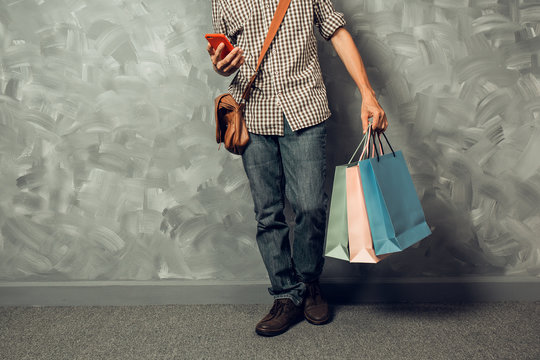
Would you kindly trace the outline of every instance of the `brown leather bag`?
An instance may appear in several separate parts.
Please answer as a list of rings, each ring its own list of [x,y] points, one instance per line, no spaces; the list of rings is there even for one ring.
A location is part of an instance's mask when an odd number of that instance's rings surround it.
[[[272,21],[259,57],[255,73],[251,78],[242,96],[240,104],[237,103],[230,93],[225,93],[218,96],[215,100],[216,140],[218,144],[223,142],[227,150],[238,155],[242,154],[249,141],[249,135],[244,116],[244,111],[245,105],[249,98],[251,88],[257,76],[259,68],[266,53],[284,17],[291,0],[280,0]]]
[[[216,140],[218,144],[223,142],[227,150],[235,154],[241,155],[243,152],[249,141],[249,135],[243,114],[245,103],[238,104],[234,99],[230,93],[220,94],[215,100],[216,118]]]

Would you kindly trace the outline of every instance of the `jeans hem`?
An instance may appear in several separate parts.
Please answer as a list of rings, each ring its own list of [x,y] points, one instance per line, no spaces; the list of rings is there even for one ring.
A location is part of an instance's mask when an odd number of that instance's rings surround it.
[[[298,306],[302,304],[303,300],[299,300],[295,297],[291,295],[285,294],[281,294],[283,295],[274,295],[274,300],[280,299],[284,299],[286,298],[291,299],[296,306]]]
[[[299,282],[301,282],[305,284],[311,283],[315,282],[320,281],[320,276],[316,276],[311,278],[305,279],[299,276],[297,278]]]

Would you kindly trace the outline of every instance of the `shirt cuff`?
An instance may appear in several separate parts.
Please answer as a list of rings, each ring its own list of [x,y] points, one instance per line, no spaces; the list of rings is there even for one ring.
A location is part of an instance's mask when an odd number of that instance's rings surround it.
[[[332,36],[338,28],[344,26],[346,23],[343,13],[337,11],[332,13],[328,16],[326,18],[323,22],[319,24],[319,30],[322,37],[326,40],[330,40]]]

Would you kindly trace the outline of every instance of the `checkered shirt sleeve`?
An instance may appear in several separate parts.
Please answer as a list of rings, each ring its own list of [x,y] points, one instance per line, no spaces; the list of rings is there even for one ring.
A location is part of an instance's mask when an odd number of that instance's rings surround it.
[[[332,36],[337,29],[345,25],[344,15],[341,13],[336,11],[331,1],[329,0],[313,0],[315,20],[315,25],[317,25],[320,33],[323,38],[328,41]]]

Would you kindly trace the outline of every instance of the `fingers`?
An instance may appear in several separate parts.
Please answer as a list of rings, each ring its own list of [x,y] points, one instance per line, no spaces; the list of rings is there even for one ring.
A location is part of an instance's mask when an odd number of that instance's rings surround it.
[[[222,68],[225,68],[229,66],[236,57],[236,56],[241,55],[241,49],[237,47],[236,46],[224,59],[220,60],[224,63],[222,63]]]
[[[229,53],[225,58],[218,60],[215,64],[218,70],[223,71],[230,64],[231,54],[234,54],[238,51],[234,51],[237,49],[235,49]],[[220,44],[221,49],[218,47],[221,56],[221,51],[223,48],[222,44]]]
[[[214,50],[210,43],[208,41],[207,49],[207,51],[211,57],[212,56],[214,55]]]
[[[388,123],[387,118],[385,113],[383,116],[382,123],[382,127],[381,125],[382,130],[381,130],[382,132],[386,131],[387,127],[388,127]]]
[[[224,73],[228,73],[234,70],[234,71],[244,63],[244,57],[242,56],[243,52],[240,48],[235,48],[222,60],[218,61],[216,65],[215,65],[218,70]]]
[[[361,114],[361,118],[363,130],[364,135],[365,134],[367,130],[369,125],[368,118],[368,113],[364,111],[362,111]]]
[[[243,56],[241,51],[239,51],[233,59],[230,64],[226,69],[225,67],[225,72],[229,72],[229,71],[238,69],[244,62],[245,60],[244,56]]]
[[[374,131],[379,132],[384,132],[386,129],[388,125],[387,119],[384,110],[381,109],[383,108],[380,108],[372,112],[373,120],[373,125],[372,127]]]
[[[378,127],[379,131],[379,132],[383,132],[387,129],[388,125],[386,114],[382,111],[379,121]]]
[[[223,51],[224,45],[222,42],[215,50],[213,55],[212,56],[212,62],[215,67],[219,69],[218,65],[220,60],[222,49]]]

